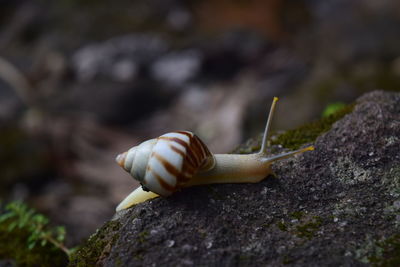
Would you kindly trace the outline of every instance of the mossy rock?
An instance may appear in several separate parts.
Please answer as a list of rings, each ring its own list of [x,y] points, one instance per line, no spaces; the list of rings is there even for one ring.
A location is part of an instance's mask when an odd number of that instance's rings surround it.
[[[70,266],[95,266],[103,257],[107,257],[109,252],[108,253],[107,249],[111,249],[115,242],[118,237],[118,232],[121,226],[119,222],[111,221],[107,223],[92,236],[89,239],[82,247],[82,248],[77,250],[77,252],[71,255],[70,260]],[[115,233],[115,235],[110,235],[110,233]]]
[[[376,91],[362,96],[345,116],[335,122],[334,118],[316,133],[311,131],[294,143],[291,139],[297,134],[287,135],[289,141],[284,147],[296,146],[312,142],[316,150],[274,163],[272,167],[275,175],[255,184],[230,184],[201,186],[188,188],[167,198],[156,198],[116,214],[114,219],[101,228],[74,256],[71,266],[94,264],[105,266],[142,266],[155,264],[161,266],[278,266],[282,265],[305,266],[337,266],[392,265],[396,263],[400,254],[398,243],[400,206],[400,160],[399,156],[400,138],[400,94]],[[253,151],[259,144],[251,142],[249,151]],[[119,227],[110,227],[111,222]]]

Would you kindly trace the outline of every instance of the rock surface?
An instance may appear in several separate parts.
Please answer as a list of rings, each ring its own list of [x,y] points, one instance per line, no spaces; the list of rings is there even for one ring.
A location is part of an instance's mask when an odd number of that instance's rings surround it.
[[[187,189],[168,198],[149,201],[117,214],[95,234],[73,255],[70,265],[139,266],[277,266],[286,264],[300,266],[323,266],[345,265],[360,266],[373,263],[392,265],[399,261],[400,237],[400,94],[376,91],[360,97],[352,112],[333,124],[331,129],[317,138],[314,143],[316,150],[273,164],[274,175],[257,184],[233,184],[204,186]]]

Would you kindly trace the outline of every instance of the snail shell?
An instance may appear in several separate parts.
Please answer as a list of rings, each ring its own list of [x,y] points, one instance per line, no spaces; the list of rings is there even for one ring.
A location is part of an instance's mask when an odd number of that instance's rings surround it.
[[[215,159],[213,155],[199,138],[194,134],[188,131],[177,131],[164,134],[157,138],[146,141],[119,155],[116,160],[118,164],[133,176],[137,180],[142,184],[143,190],[154,192],[162,196],[168,196],[183,187],[196,173],[209,170],[215,166]]]

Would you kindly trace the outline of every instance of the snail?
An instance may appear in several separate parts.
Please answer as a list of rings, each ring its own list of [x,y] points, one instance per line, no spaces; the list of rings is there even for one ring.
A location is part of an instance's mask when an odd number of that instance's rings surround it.
[[[165,197],[183,188],[198,185],[222,183],[258,183],[272,173],[271,164],[275,161],[289,157],[302,152],[313,150],[313,145],[301,149],[273,156],[267,156],[267,142],[270,125],[278,98],[274,96],[263,137],[260,152],[252,154],[212,154],[204,143],[194,134],[188,131],[178,131],[165,134],[157,138],[146,141],[117,156],[115,161],[124,169],[130,173],[132,177],[140,182],[142,186],[133,191],[117,206],[116,211],[126,209],[134,205],[159,196]]]

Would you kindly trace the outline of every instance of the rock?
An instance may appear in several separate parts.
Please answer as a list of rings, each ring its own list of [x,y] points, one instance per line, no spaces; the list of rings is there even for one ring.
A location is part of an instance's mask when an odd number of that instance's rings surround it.
[[[331,129],[317,138],[314,143],[316,150],[273,164],[274,175],[257,184],[232,184],[203,186],[190,188],[165,199],[160,198],[146,202],[117,214],[91,237],[71,258],[70,266],[85,266],[97,264],[104,266],[148,266],[152,264],[159,266],[249,266],[274,266],[286,264],[300,266],[325,266],[342,265],[361,266],[365,264],[394,264],[398,261],[400,237],[399,233],[400,167],[400,94],[377,91],[359,97],[352,112],[333,124]]]

